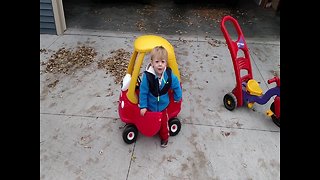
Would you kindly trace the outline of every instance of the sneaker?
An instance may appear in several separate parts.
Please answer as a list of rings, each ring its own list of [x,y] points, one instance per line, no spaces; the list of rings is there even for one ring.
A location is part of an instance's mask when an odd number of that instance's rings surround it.
[[[161,147],[165,148],[166,146],[167,148],[168,140],[165,141],[161,140]]]

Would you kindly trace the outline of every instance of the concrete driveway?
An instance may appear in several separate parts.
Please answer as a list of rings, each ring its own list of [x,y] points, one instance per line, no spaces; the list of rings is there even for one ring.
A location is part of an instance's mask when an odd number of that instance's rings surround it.
[[[97,67],[96,61],[110,57],[110,51],[122,48],[129,52],[133,52],[133,42],[140,33],[112,33],[114,32],[70,29],[62,36],[40,34],[40,48],[46,51],[40,53],[40,62],[47,62],[51,55],[61,48],[76,48],[80,43],[95,48],[97,55],[94,61],[90,66],[80,69],[69,75],[63,74],[55,74],[40,72],[40,179],[108,179],[127,180],[192,179],[196,180],[219,179],[280,179],[280,130],[264,112],[270,107],[271,101],[264,105],[255,104],[253,110],[246,107],[237,108],[232,112],[225,109],[222,101],[225,94],[232,90],[235,85],[234,72],[230,54],[222,36],[207,38],[199,36],[161,35],[174,45],[182,81],[184,99],[181,112],[179,116],[183,127],[178,135],[170,138],[168,148],[161,148],[159,136],[147,137],[140,134],[136,142],[129,145],[122,140],[122,133],[124,124],[119,118],[117,111],[118,99],[120,91],[120,85],[114,83],[114,77]],[[254,77],[260,84],[261,88],[265,91],[275,85],[266,83],[275,73],[280,75],[280,40],[259,40],[252,38],[246,40],[249,48]],[[39,70],[44,70],[41,64]]]

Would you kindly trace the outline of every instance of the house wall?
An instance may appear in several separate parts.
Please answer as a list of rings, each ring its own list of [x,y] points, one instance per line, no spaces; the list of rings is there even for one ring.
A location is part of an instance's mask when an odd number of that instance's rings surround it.
[[[57,34],[55,22],[52,5],[52,1],[50,0],[40,0],[40,34]]]

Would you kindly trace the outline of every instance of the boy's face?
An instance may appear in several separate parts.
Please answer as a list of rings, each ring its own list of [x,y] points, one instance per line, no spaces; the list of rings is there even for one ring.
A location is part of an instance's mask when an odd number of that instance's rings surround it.
[[[156,59],[158,58],[155,59],[151,61],[151,65],[152,65],[154,69],[156,74],[159,76],[161,76],[167,64],[167,61],[164,59]]]

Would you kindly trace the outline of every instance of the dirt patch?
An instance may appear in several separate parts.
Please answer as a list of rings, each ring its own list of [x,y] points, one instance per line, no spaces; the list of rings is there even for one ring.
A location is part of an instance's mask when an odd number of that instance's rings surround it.
[[[182,171],[186,171],[188,169],[188,165],[184,163],[180,166],[183,166],[181,167]]]

